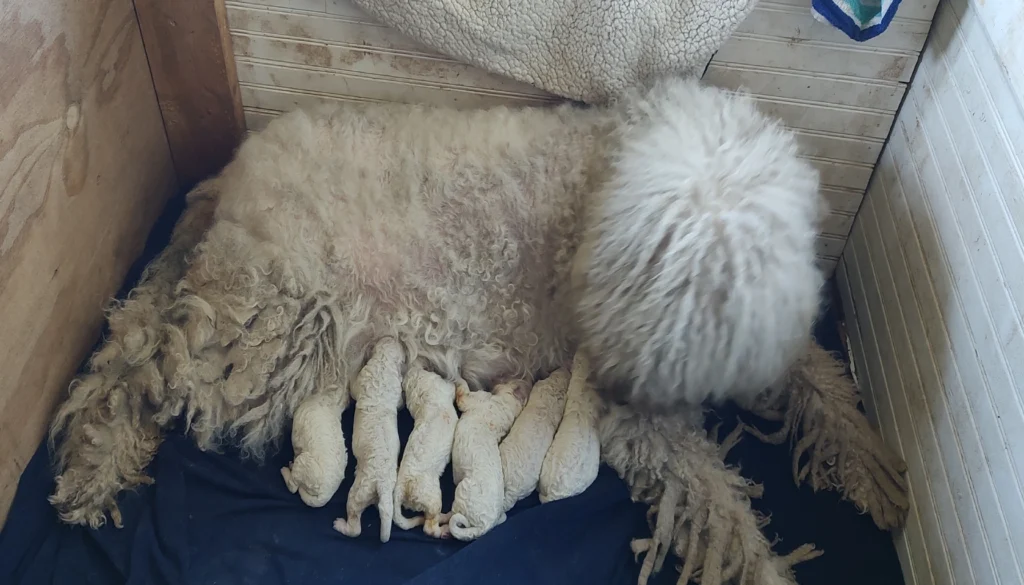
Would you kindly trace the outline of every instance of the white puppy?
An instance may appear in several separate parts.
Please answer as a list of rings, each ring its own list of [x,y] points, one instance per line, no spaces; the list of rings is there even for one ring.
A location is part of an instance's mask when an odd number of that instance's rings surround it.
[[[322,507],[334,496],[343,481],[347,464],[347,455],[341,423],[341,416],[350,401],[349,391],[342,389],[315,394],[307,398],[299,405],[293,420],[292,442],[295,455],[289,466],[281,468],[281,474],[290,493],[298,493],[305,504],[312,507]]]
[[[464,387],[459,388],[456,395],[456,403],[462,415],[456,428],[452,457],[456,489],[449,526],[452,536],[463,541],[476,539],[506,519],[503,508],[504,492],[499,443],[510,429],[528,398],[530,386],[526,381],[519,380],[497,385],[492,392],[470,392]]]
[[[504,483],[504,511],[508,511],[520,500],[529,495],[537,488],[544,460],[563,415],[570,379],[569,370],[560,367],[547,378],[537,383],[531,391],[528,402],[499,447]]]
[[[347,519],[336,519],[334,528],[346,536],[355,537],[361,533],[360,516],[369,505],[377,505],[380,518],[380,539],[386,543],[390,537],[393,514],[393,497],[396,481],[400,444],[397,426],[397,414],[402,398],[402,372],[405,356],[402,346],[394,338],[386,337],[378,341],[369,360],[357,376],[352,391],[356,403],[354,416],[352,449],[357,461],[355,478],[348,495]]]
[[[598,432],[598,422],[603,402],[587,379],[590,371],[589,361],[581,350],[575,357],[563,416],[543,462],[538,487],[540,501],[544,503],[578,495],[591,485],[597,476],[600,464],[600,438]]]
[[[455,408],[456,385],[425,368],[425,360],[418,359],[410,365],[403,384],[406,406],[414,420],[414,427],[407,441],[398,474],[394,498],[395,525],[407,530],[423,524],[425,534],[438,538],[448,536],[446,524],[451,514],[441,514],[442,498],[439,478],[450,460],[458,415]],[[408,509],[423,512],[423,516],[407,518],[402,515],[403,506]],[[469,392],[465,382],[459,379],[459,387],[464,392]]]

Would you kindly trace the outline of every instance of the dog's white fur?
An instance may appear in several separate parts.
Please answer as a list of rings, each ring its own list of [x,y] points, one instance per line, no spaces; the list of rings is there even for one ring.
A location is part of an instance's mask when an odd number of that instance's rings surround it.
[[[600,385],[625,386],[620,396],[630,403],[659,407],[755,395],[774,382],[805,349],[809,327],[818,311],[822,278],[814,262],[814,239],[823,205],[817,195],[818,173],[796,158],[797,148],[791,135],[757,112],[752,101],[671,83],[627,104],[627,123],[621,127],[619,147],[612,158],[612,171],[597,205],[588,205],[588,222],[574,272],[577,322],[583,349],[599,360],[594,365]]]
[[[542,466],[564,411],[570,379],[569,370],[560,367],[548,377],[536,383],[532,389],[527,403],[499,447],[504,485],[504,510],[509,512],[516,503],[536,490],[541,474]]]
[[[461,386],[456,395],[456,401],[461,414],[456,430],[452,453],[453,472],[456,488],[449,525],[450,534],[459,540],[466,541],[478,538],[506,519],[504,508],[504,485],[499,443],[508,432],[527,401],[531,384],[521,380],[498,384],[492,392],[471,392]]]
[[[598,423],[602,412],[603,402],[588,379],[590,372],[589,360],[582,352],[578,352],[574,359],[563,415],[551,444],[544,458],[538,483],[538,491],[541,504],[575,496],[586,490],[597,477],[601,459]]]
[[[348,493],[347,519],[336,519],[334,528],[346,536],[355,537],[361,533],[360,515],[370,505],[376,505],[380,515],[380,542],[389,542],[394,512],[393,499],[397,478],[400,441],[397,425],[397,414],[402,401],[402,379],[405,355],[400,343],[392,338],[383,338],[375,346],[368,362],[359,373],[352,389],[352,396],[356,402],[353,426],[352,449],[357,461],[354,481]]]
[[[251,456],[262,456],[306,397],[355,377],[373,341],[389,335],[404,344],[410,360],[423,356],[446,379],[463,376],[476,389],[504,376],[528,377],[559,367],[580,344],[595,360],[595,384],[636,405],[668,405],[753,394],[781,375],[806,345],[822,279],[814,264],[814,237],[821,206],[814,167],[798,158],[793,136],[757,112],[751,100],[689,81],[667,80],[606,107],[501,108],[467,111],[389,104],[352,104],[283,116],[243,144],[236,158],[211,185],[219,199],[213,221],[174,291],[152,306],[153,350],[111,366],[80,386],[54,422],[53,436],[64,438],[58,450],[58,484],[53,499],[67,522],[101,524],[118,491],[139,484],[162,427],[179,414],[202,448],[235,441]],[[160,392],[142,390],[131,383],[142,370],[156,373]],[[119,428],[119,444],[89,438]]]
[[[451,458],[452,448],[458,417],[455,407],[456,387],[467,393],[469,388],[462,379],[453,384],[426,368],[425,360],[416,360],[409,367],[403,385],[406,407],[414,419],[414,427],[407,440],[398,473],[394,499],[394,523],[406,531],[422,524],[425,533],[436,538],[447,537],[446,525],[450,514],[441,514],[442,498],[440,478]],[[407,518],[402,514],[403,506],[410,510],[423,512],[422,516]]]
[[[345,388],[333,391],[315,394],[306,399],[296,410],[292,430],[293,459],[288,466],[281,469],[282,476],[287,487],[292,494],[297,492],[305,504],[312,507],[322,507],[333,497],[343,481],[347,464],[347,452],[341,424],[341,417],[350,400],[350,394]]]

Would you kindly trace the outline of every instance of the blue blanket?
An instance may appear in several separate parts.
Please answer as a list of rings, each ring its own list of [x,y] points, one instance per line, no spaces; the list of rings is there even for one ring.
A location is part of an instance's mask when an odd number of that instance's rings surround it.
[[[353,541],[332,530],[333,518],[344,514],[345,495],[354,472],[350,465],[347,482],[331,502],[321,509],[310,509],[285,489],[278,470],[291,458],[288,448],[260,467],[228,454],[201,453],[187,438],[175,432],[162,447],[151,469],[156,484],[126,497],[122,504],[124,529],[108,525],[96,531],[59,525],[44,496],[53,488],[46,450],[41,448],[26,470],[0,542],[0,584],[223,584],[326,584],[330,583],[431,584],[466,583],[484,567],[494,583],[632,582],[634,570],[628,542],[643,531],[643,509],[631,503],[624,484],[605,468],[596,483],[580,498],[540,507],[535,497],[519,506],[500,529],[470,545],[430,539],[418,531],[394,531],[391,543],[381,545],[375,507],[363,514],[364,535]],[[412,427],[407,415],[402,420],[405,432]],[[351,409],[344,423],[350,437]],[[442,484],[452,486],[450,474]]]
[[[237,585],[334,584],[476,585],[484,576],[490,585],[551,584],[635,585],[636,569],[628,544],[631,538],[649,534],[644,524],[644,507],[630,502],[625,485],[607,467],[582,496],[540,506],[534,495],[516,506],[505,523],[472,544],[429,539],[419,531],[394,530],[391,542],[381,545],[375,507],[363,514],[363,536],[351,540],[332,530],[333,518],[344,515],[344,497],[354,471],[330,504],[313,510],[285,489],[278,470],[291,456],[288,446],[261,467],[229,454],[201,453],[186,437],[174,432],[162,446],[150,470],[156,483],[122,499],[123,530],[108,524],[97,531],[59,524],[45,497],[54,488],[46,449],[42,446],[25,471],[4,531],[0,535],[0,583],[7,585]],[[777,549],[784,552],[804,542],[813,542],[826,551],[825,556],[797,567],[800,584],[902,584],[890,537],[831,493],[814,494],[793,485],[788,450],[747,439],[735,451],[746,476],[765,482],[766,494],[757,507],[773,514],[767,533],[783,537]],[[675,583],[671,562],[654,583]],[[447,509],[452,497],[450,473],[444,479]],[[347,436],[351,437],[351,409],[344,421]],[[412,422],[403,414],[402,427],[407,434]],[[735,420],[734,413],[720,413],[726,422]]]
[[[646,535],[643,507],[630,502],[625,485],[606,467],[597,480],[582,496],[540,506],[534,496],[517,505],[505,523],[471,545],[430,539],[418,531],[395,530],[389,544],[379,543],[375,508],[364,513],[364,535],[351,540],[332,530],[332,519],[344,513],[344,496],[354,471],[333,501],[323,508],[310,509],[284,488],[278,470],[292,455],[287,447],[263,467],[239,460],[235,455],[203,453],[177,432],[165,442],[151,468],[156,484],[123,498],[124,529],[108,525],[96,531],[59,524],[45,497],[53,488],[47,453],[42,447],[26,469],[0,542],[0,583],[11,585],[215,585],[355,584],[474,585],[486,576],[486,583],[556,585],[572,583],[635,585],[636,569],[628,545],[631,538]],[[793,487],[787,451],[748,440],[739,446],[746,474],[766,482],[766,494],[759,507],[774,514],[768,533],[782,535],[781,552],[810,540],[826,551],[825,556],[797,567],[801,584],[895,584],[902,583],[889,537],[877,531],[868,517],[860,516],[830,493],[814,495]],[[670,566],[653,583],[675,583]],[[406,416],[402,419],[404,431],[412,425]],[[351,415],[345,419],[346,431],[351,430]],[[442,484],[452,486],[450,474]]]
[[[123,530],[108,524],[97,531],[60,524],[45,497],[54,490],[47,449],[41,446],[23,474],[7,523],[0,535],[0,585],[316,585],[320,584],[489,585],[551,584],[635,585],[637,570],[628,545],[631,538],[650,535],[644,520],[645,507],[631,502],[625,485],[605,467],[594,484],[579,497],[540,506],[534,495],[516,506],[505,523],[471,545],[430,539],[418,531],[393,530],[391,543],[381,545],[375,507],[363,515],[363,536],[351,540],[332,530],[333,518],[344,515],[345,495],[353,477],[353,457],[343,487],[326,507],[312,510],[285,489],[278,469],[292,458],[289,444],[262,466],[240,460],[234,453],[202,453],[185,437],[174,431],[164,443],[150,469],[156,484],[124,496],[120,505],[124,519]],[[765,484],[765,495],[755,505],[773,516],[766,534],[782,538],[776,549],[784,553],[807,541],[826,551],[824,556],[796,567],[800,585],[897,584],[903,583],[891,538],[831,492],[815,494],[793,484],[788,446],[767,446],[749,437],[732,452],[731,460],[742,465],[744,475]],[[175,218],[169,213],[147,248],[150,256],[164,243]],[[819,335],[826,347],[838,348],[832,316],[822,320]],[[724,407],[708,423],[736,421],[737,411]],[[676,583],[673,561],[651,583]],[[441,482],[447,488],[445,507],[450,505],[453,490],[450,473]],[[411,428],[411,421],[403,411],[400,421],[403,438]],[[351,437],[351,409],[343,420],[348,441]]]

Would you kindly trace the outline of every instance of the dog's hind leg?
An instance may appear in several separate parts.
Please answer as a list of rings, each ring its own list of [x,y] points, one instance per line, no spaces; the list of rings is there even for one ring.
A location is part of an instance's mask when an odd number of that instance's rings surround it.
[[[138,284],[123,302],[112,304],[107,317],[109,332],[104,342],[91,358],[86,371],[72,384],[70,396],[59,408],[51,425],[49,435],[55,462],[56,488],[50,499],[64,522],[98,527],[104,523],[108,512],[116,526],[122,523],[115,499],[120,491],[151,482],[144,472],[160,444],[162,431],[182,409],[183,396],[168,390],[162,367],[163,313],[173,300],[175,286],[187,269],[189,252],[202,240],[212,221],[218,193],[215,180],[199,184],[187,197],[188,206],[175,226],[169,245],[147,266]]]
[[[196,249],[196,260],[178,286],[174,305],[167,312],[164,354],[168,385],[187,397],[185,413],[188,430],[202,449],[215,449],[228,442],[238,445],[245,455],[260,461],[282,436],[288,422],[303,401],[314,393],[344,391],[346,363],[341,355],[344,314],[336,297],[317,288],[308,276],[309,267],[297,262],[284,250],[241,224],[221,219],[211,229]]]
[[[442,525],[446,523],[450,515],[441,514],[442,498],[439,480],[432,477],[422,479],[422,487],[420,492],[421,498],[420,506],[423,510],[425,519],[424,526],[424,533],[435,538],[442,538],[445,534]]]
[[[337,518],[333,526],[339,532],[348,537],[358,537],[361,533],[361,516],[367,507],[374,504],[377,497],[377,482],[366,473],[361,473],[357,467],[356,474],[348,495],[347,506],[347,519]]]
[[[419,480],[406,474],[399,476],[394,493],[393,503],[394,523],[404,530],[409,530],[429,522],[429,516],[421,515],[406,517],[403,513],[403,507],[410,510],[422,512],[427,510],[416,498],[419,487]]]
[[[409,517],[404,516],[402,509],[403,500],[397,488],[393,502],[394,522],[401,530],[409,530],[418,527],[428,521],[424,516],[420,515]]]

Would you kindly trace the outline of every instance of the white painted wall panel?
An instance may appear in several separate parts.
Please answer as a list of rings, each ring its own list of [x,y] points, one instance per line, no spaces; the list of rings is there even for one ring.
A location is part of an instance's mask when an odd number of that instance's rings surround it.
[[[1023,19],[1024,4],[998,1],[942,0],[933,33],[859,213],[838,270],[855,369],[887,441],[899,447],[908,461],[913,503],[909,526],[896,540],[908,583],[1024,584],[1024,259],[1024,93],[1019,82],[1021,71],[1010,66],[1018,47],[1005,47],[1015,34],[993,24]]]

